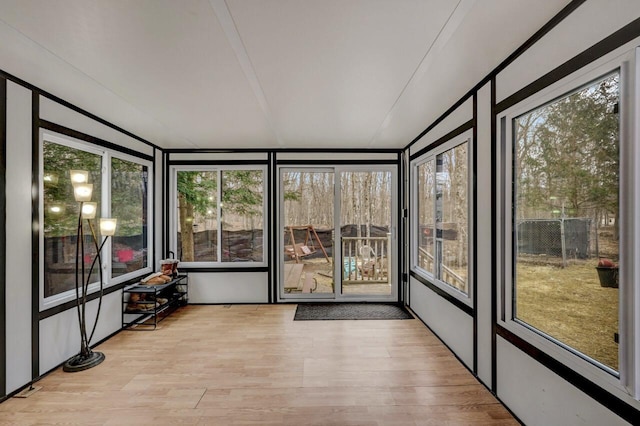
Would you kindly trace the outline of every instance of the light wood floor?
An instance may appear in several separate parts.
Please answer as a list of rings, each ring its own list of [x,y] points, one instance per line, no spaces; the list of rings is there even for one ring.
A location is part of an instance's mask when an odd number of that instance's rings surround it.
[[[292,321],[296,306],[289,305],[188,306],[168,317],[155,332],[123,331],[97,348],[106,354],[106,361],[98,367],[79,373],[63,373],[60,368],[36,384],[44,388],[27,399],[11,398],[0,405],[0,423],[15,425],[44,424],[115,425],[172,424],[233,425],[237,424],[338,425],[507,425],[518,424],[496,400],[418,320],[372,321]]]

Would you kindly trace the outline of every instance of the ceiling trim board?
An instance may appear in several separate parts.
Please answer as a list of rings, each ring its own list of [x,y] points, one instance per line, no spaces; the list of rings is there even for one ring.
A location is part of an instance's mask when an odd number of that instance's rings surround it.
[[[282,153],[372,153],[376,154],[383,153],[391,153],[395,154],[403,151],[403,148],[377,148],[373,149],[365,148],[341,148],[337,149],[325,148],[273,148],[269,149],[251,148],[208,149],[206,148],[199,149],[180,148],[169,148],[161,150],[166,154],[178,153],[211,153],[215,154],[232,153],[271,153],[275,152]]]
[[[217,159],[197,160],[181,160],[183,159],[171,160],[170,158],[169,163],[170,166],[188,165],[200,166],[211,165],[239,165],[237,164],[246,165],[267,165],[269,160],[221,160]]]
[[[398,165],[397,159],[371,159],[365,160],[355,159],[351,160],[345,159],[346,160],[328,159],[299,159],[297,160],[291,159],[276,160],[276,164],[280,166],[302,166],[300,167],[309,166],[322,165],[326,166],[337,165]]]
[[[285,146],[275,125],[268,101],[256,73],[243,41],[239,33],[233,17],[225,0],[208,0],[224,32],[244,74],[262,110],[266,120],[277,141],[280,146]]]

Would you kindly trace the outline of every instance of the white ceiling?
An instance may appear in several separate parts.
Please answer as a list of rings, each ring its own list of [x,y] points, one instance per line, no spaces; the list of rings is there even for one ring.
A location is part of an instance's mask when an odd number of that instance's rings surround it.
[[[162,147],[173,148],[402,148],[567,4],[569,0],[454,0],[93,0],[0,0],[0,68]]]

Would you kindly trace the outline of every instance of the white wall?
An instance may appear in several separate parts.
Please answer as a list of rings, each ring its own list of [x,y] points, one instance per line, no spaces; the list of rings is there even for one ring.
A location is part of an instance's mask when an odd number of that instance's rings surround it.
[[[297,152],[277,152],[277,159],[278,161],[282,160],[299,161],[303,164],[304,160],[323,161],[335,161],[354,160],[358,161],[365,160],[389,160],[393,161],[397,160],[397,155],[394,153],[381,153],[375,152],[365,153],[361,152],[355,153],[342,153],[338,152],[334,153],[324,152],[317,153],[309,152]]]
[[[448,302],[440,296],[414,278],[410,278],[409,285],[411,308],[447,345],[464,363],[469,369],[473,369],[473,317]]]
[[[77,112],[45,97],[40,96],[40,118],[104,140],[118,145],[122,147],[128,148],[147,155],[153,155],[154,148],[136,139],[94,120],[88,118],[84,115]]]
[[[555,374],[502,338],[498,336],[497,345],[497,362],[498,368],[497,385],[501,399],[527,426],[534,426],[561,425],[565,426],[580,425],[605,425],[610,426],[628,424],[606,408],[567,382],[561,379]]]
[[[445,135],[473,118],[473,100],[470,98],[444,118],[441,122],[410,147],[409,155],[413,155]]]
[[[475,245],[477,252],[477,377],[489,387],[496,386],[498,396],[526,425],[608,425],[627,424],[623,419],[513,344],[498,336],[496,351],[496,383],[492,383],[492,334],[491,325],[492,289],[499,284],[492,281],[491,270],[492,255],[491,250],[493,237],[498,241],[500,236],[491,234],[491,210],[495,211],[498,224],[501,218],[500,207],[491,205],[491,126],[493,117],[491,111],[491,82],[477,92],[477,221],[477,240]],[[497,103],[503,100],[640,16],[640,3],[636,0],[589,0],[580,7],[515,61],[496,76]],[[471,368],[473,349],[472,318],[449,303],[416,280],[410,278],[410,306],[429,327],[433,329],[467,366]],[[471,118],[471,108],[469,99],[410,148],[410,154],[415,153]],[[595,63],[604,62],[639,44],[640,38],[620,48]],[[640,403],[629,397],[620,398],[636,409],[640,409]],[[504,260],[496,252],[498,272],[504,265]],[[448,107],[442,104],[442,111]]]
[[[519,349],[498,337],[497,354],[497,394],[517,416],[527,424],[537,425],[556,424],[570,425],[577,424],[624,424],[623,420],[612,412]],[[497,101],[506,98],[616,31],[640,16],[640,2],[632,0],[592,0],[585,3],[496,77]],[[594,65],[609,61],[624,51],[640,44],[640,38],[595,61]],[[623,400],[640,410],[640,403],[622,395]],[[490,241],[479,240],[479,244],[489,247]],[[505,267],[503,260],[498,258],[499,269]],[[613,393],[618,391],[612,386],[608,390]],[[597,383],[601,379],[589,377]],[[585,71],[579,70],[578,75]]]
[[[200,273],[194,272],[189,274],[189,303],[264,303],[268,303],[268,293],[269,285],[267,272],[206,272]]]
[[[6,256],[6,343],[7,350],[6,367],[6,391],[9,393],[22,387],[32,379],[31,364],[31,350],[32,320],[31,316],[32,290],[31,272],[32,268],[31,178],[32,116],[31,112],[32,100],[32,91],[7,81],[7,107],[6,190],[7,207],[6,216],[6,239],[7,243]]]
[[[79,351],[79,338],[76,311],[72,309],[55,315],[40,322],[40,375],[60,364]],[[95,121],[64,106],[41,96],[40,117],[64,126],[130,149],[140,153],[153,156],[155,150],[148,145]],[[115,332],[121,328],[121,290],[109,295],[104,299],[97,331],[91,343],[94,343]],[[156,241],[161,241],[161,234],[157,234]],[[97,301],[92,301],[89,305],[96,305]],[[31,166],[29,162],[28,170],[30,175]],[[8,156],[8,163],[14,160]],[[156,233],[159,228],[155,227]]]
[[[239,160],[241,155],[241,160],[261,160],[266,161],[268,158],[267,154],[262,152],[243,152],[240,154],[237,152],[230,153],[226,152],[209,153],[203,152],[194,152],[190,153],[171,153],[170,156],[171,161],[188,161],[192,160],[199,161],[228,161]]]
[[[446,299],[436,293],[414,278],[410,277],[409,282],[409,306],[455,353],[466,365],[469,369],[473,369],[474,344],[473,339],[473,317],[451,303]],[[409,149],[413,155],[473,118],[473,101],[470,97]],[[410,213],[413,207],[409,206]],[[407,171],[411,175],[412,171]],[[409,245],[413,245],[410,240]]]
[[[497,76],[496,95],[498,103],[527,84],[547,73],[579,53],[603,39],[640,16],[640,2],[636,0],[590,0],[580,7]]]
[[[40,321],[40,349],[39,353],[40,367],[39,374],[44,374],[56,367],[62,362],[77,354],[80,350],[80,336],[76,309],[74,308]],[[122,291],[117,291],[104,296],[100,315],[92,343],[93,344],[102,340],[121,328],[122,324]],[[98,299],[87,303],[86,317],[87,321],[87,332],[90,333],[93,326],[98,303]],[[108,353],[104,354],[108,357]]]
[[[32,374],[32,263],[32,142],[32,91],[8,80],[7,85],[7,120],[6,176],[7,216],[6,239],[7,243],[6,258],[6,347],[6,393],[11,393],[25,386],[34,378]],[[39,370],[36,374],[43,374],[60,364],[79,351],[79,334],[75,308],[54,315],[39,322]],[[46,98],[39,96],[41,117],[47,120],[147,155],[154,155],[154,149],[148,145]],[[94,343],[121,329],[121,291],[117,291],[104,297],[100,319],[93,341]],[[88,304],[90,313],[97,307],[97,301],[93,301]],[[162,232],[161,226],[156,223],[155,232]],[[161,243],[161,233],[155,239]]]

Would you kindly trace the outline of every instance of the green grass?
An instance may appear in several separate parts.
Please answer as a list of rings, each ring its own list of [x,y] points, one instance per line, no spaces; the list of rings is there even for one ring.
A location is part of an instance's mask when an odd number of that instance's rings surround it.
[[[517,318],[594,359],[616,370],[618,369],[618,345],[614,340],[614,333],[618,332],[618,288],[600,287],[595,260],[587,261],[573,261],[565,268],[547,265],[533,265],[519,262],[516,270],[517,294]]]

